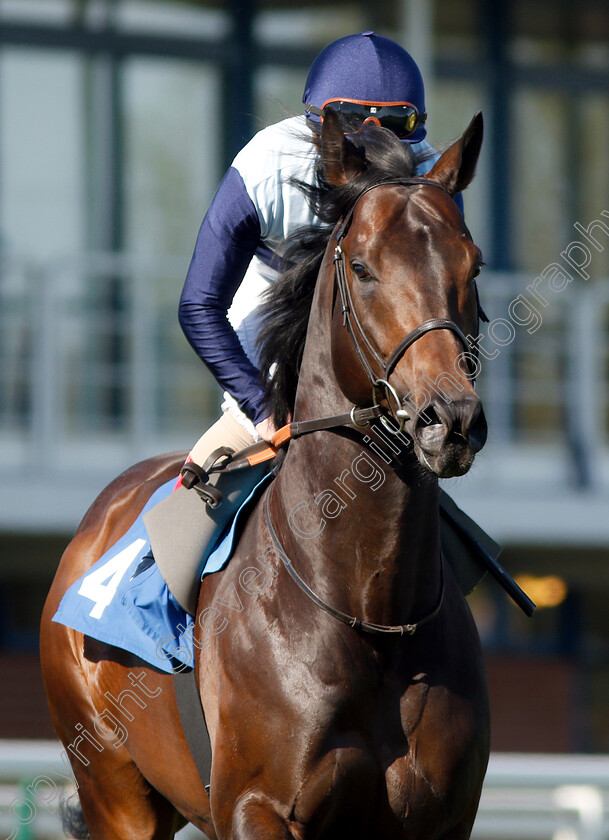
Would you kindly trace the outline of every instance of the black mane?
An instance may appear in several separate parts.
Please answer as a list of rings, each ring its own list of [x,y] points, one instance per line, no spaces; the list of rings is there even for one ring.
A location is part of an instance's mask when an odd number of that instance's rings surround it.
[[[327,245],[336,223],[345,216],[360,194],[368,187],[388,180],[412,176],[424,155],[415,156],[408,145],[399,141],[393,133],[373,125],[368,125],[350,137],[368,166],[364,172],[343,185],[333,187],[323,181],[320,160],[317,173],[317,185],[311,186],[298,181],[294,182],[304,193],[314,213],[322,222],[317,225],[299,229],[289,238],[283,258],[290,266],[266,292],[262,306],[262,327],[258,337],[259,359],[262,381],[266,383],[267,399],[277,429],[285,424],[293,411],[298,378],[311,306],[317,278]]]

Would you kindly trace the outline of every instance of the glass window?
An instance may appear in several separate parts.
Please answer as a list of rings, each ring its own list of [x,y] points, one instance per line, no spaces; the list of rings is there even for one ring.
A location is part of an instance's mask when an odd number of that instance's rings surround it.
[[[220,122],[222,118],[219,74],[203,64],[155,59],[132,59],[126,66],[124,75],[125,193],[125,249],[131,252],[158,253],[190,256],[201,220],[220,180]]]
[[[609,219],[601,214],[609,209],[609,160],[606,151],[609,147],[609,99],[606,95],[591,93],[582,97],[579,120],[577,128],[579,151],[579,163],[574,177],[578,191],[578,216],[577,220],[585,230],[596,219],[609,227]],[[609,277],[609,236],[598,227],[591,232],[603,250],[591,249],[593,257],[588,270],[592,277]],[[579,232],[572,229],[571,239],[584,239]]]
[[[444,150],[463,133],[474,114],[480,110],[484,110],[485,95],[481,86],[466,82],[450,81],[442,79],[434,81],[429,102],[426,103],[429,115],[427,125],[427,140],[439,151]],[[489,186],[488,181],[487,152],[484,142],[475,177],[463,196],[467,223],[475,242],[479,245],[483,253],[487,252],[487,221],[489,214],[488,209],[491,198],[488,193]]]
[[[481,331],[485,338],[481,346],[496,354],[495,358],[482,360],[482,371],[477,387],[485,406],[493,441],[507,441],[545,445],[565,441],[569,403],[566,383],[571,374],[569,354],[570,346],[567,336],[571,296],[568,291],[547,295],[549,307],[535,306],[526,286],[534,279],[531,275],[490,275],[486,280],[483,272],[479,285],[482,302],[491,323],[481,325]],[[534,306],[527,306],[527,300]]]
[[[5,249],[43,259],[81,251],[84,240],[84,164],[82,122],[82,61],[73,54],[46,50],[5,48],[0,54],[0,123],[2,127],[0,151],[0,242]]]
[[[599,342],[600,370],[601,382],[598,383],[598,398],[602,413],[601,428],[601,432],[605,446],[609,445],[609,302],[605,296],[603,303],[603,313],[601,338]]]
[[[606,3],[590,3],[575,7],[576,11],[575,19],[582,37],[575,49],[575,57],[582,65],[591,68],[597,68],[606,70],[609,66],[609,10]]]
[[[198,4],[186,2],[151,0],[122,0],[116,11],[116,21],[120,29],[176,35],[198,36],[217,39],[229,34],[230,22],[225,12],[218,9],[203,8]]]
[[[31,320],[28,316],[31,304],[28,294],[31,290],[33,285],[26,266],[5,254],[0,257],[0,430],[21,436],[28,430],[31,408],[31,395],[30,382],[33,360],[33,338],[31,328]]]
[[[1,311],[0,374],[0,411],[3,427],[22,435],[35,427],[40,436],[43,422],[47,432],[52,422],[42,378],[54,374],[53,359],[40,353],[50,331],[57,330],[57,343],[66,339],[55,321],[47,293],[47,267],[83,250],[85,238],[85,159],[83,137],[83,63],[75,54],[49,50],[6,48],[0,54],[0,247],[3,251],[0,284]],[[69,287],[65,285],[55,290],[62,295]],[[61,278],[68,284],[74,278]]]
[[[553,300],[548,308],[543,310],[543,322],[539,330],[532,334],[521,328],[517,332],[513,347],[514,395],[514,421],[517,440],[545,444],[559,440],[563,442],[566,429],[566,385],[569,373],[567,356],[568,348],[565,336],[567,332],[566,300]]]
[[[177,304],[188,260],[166,258],[158,253],[147,257],[109,256],[91,257],[84,263],[71,266],[82,277],[83,293],[59,301],[55,313],[55,322],[62,337],[57,353],[57,377],[64,423],[62,431],[68,435],[93,435],[131,432],[142,443],[157,436],[175,436],[177,447],[192,444],[218,410],[220,392],[209,373],[186,342],[177,322]]]
[[[586,239],[572,226],[577,222],[585,228],[594,220],[604,220],[600,212],[607,208],[606,198],[609,190],[609,166],[603,151],[609,140],[609,106],[605,97],[590,93],[575,107],[563,93],[523,89],[516,94],[514,107],[516,132],[513,157],[514,231],[514,253],[516,265],[535,278],[558,263],[575,279],[566,292],[552,295],[551,305],[543,311],[543,325],[533,336],[520,329],[514,346],[515,416],[518,438],[541,442],[565,440],[569,407],[567,391],[573,360],[569,358],[569,316],[574,310],[574,295],[589,293],[574,270],[570,270],[560,253],[573,241]],[[602,252],[591,248],[592,258],[588,271],[594,277],[604,276],[609,271],[609,238],[598,228],[594,234],[602,244]]]
[[[219,393],[206,369],[187,344],[177,322],[177,304],[201,221],[220,181],[220,122],[222,118],[219,73],[208,66],[199,63],[140,58],[131,60],[125,68],[124,85],[125,250],[132,254],[175,256],[181,260],[181,270],[174,270],[164,278],[155,273],[148,286],[150,321],[149,326],[156,336],[154,369],[157,380],[150,383],[155,402],[154,415],[164,428],[186,425],[208,414],[215,407]]]
[[[561,251],[569,241],[570,225],[575,221],[568,217],[569,201],[572,197],[569,191],[567,173],[574,165],[568,132],[571,122],[571,109],[568,100],[560,93],[523,89],[516,93],[513,110],[514,118],[512,171],[514,248],[514,260],[517,268],[531,272],[535,275],[547,265],[558,260]]]
[[[435,0],[433,5],[434,23],[434,35],[439,56],[445,59],[460,59],[470,62],[479,56],[482,48],[479,4],[474,0]]]
[[[609,59],[609,12],[605,3],[574,4],[550,2],[546,0],[517,0],[512,6],[515,36],[509,45],[509,52],[515,63],[545,65],[559,64],[563,68],[566,63],[606,67]]]
[[[257,73],[255,83],[255,107],[256,117],[254,123],[254,130],[259,130],[264,127],[294,115],[303,113],[302,97],[307,73],[306,69],[294,69],[282,67],[269,66],[263,68]]]
[[[358,4],[354,3],[350,5],[342,5],[338,8],[332,8],[330,3],[326,9],[318,5],[313,8],[301,7],[297,9],[275,10],[266,10],[258,13],[254,23],[254,37],[263,45],[283,47],[294,46],[301,48],[305,45],[313,45],[322,48],[334,40],[365,28],[366,24],[366,16]]]
[[[71,22],[75,9],[75,0],[0,0],[0,18],[9,21],[40,23],[58,25]]]
[[[545,64],[554,62],[564,57],[565,49],[564,33],[565,29],[564,11],[566,7],[546,0],[517,0],[511,7],[514,36],[511,40],[508,49],[511,58],[517,63]]]

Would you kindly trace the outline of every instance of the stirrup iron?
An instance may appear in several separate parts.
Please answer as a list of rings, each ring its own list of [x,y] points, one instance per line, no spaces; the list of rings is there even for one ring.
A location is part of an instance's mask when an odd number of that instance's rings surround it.
[[[220,447],[212,452],[201,467],[193,461],[189,461],[184,464],[180,472],[182,479],[182,485],[187,489],[194,489],[204,502],[211,508],[217,508],[222,502],[222,493],[214,486],[209,484],[210,472],[221,472],[232,460],[235,451],[227,447]]]

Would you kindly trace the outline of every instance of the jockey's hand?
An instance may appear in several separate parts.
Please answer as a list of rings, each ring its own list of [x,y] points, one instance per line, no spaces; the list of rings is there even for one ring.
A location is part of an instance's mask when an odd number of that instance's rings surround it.
[[[255,426],[256,431],[263,440],[270,443],[273,435],[277,431],[272,417],[269,416]]]

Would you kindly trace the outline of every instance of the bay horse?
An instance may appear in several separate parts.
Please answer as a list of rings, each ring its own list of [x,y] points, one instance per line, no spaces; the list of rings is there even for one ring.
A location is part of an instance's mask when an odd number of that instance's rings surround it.
[[[384,129],[369,125],[350,138],[327,108],[319,142],[322,175],[329,188],[318,209],[328,225],[323,248],[308,260],[317,272],[307,329],[300,346],[292,333],[270,353],[273,326],[266,332],[266,355],[276,359],[275,418],[289,409],[298,423],[347,414],[347,426],[294,435],[280,470],[251,513],[227,568],[204,579],[198,603],[195,643],[197,680],[213,749],[210,793],[198,775],[179,722],[171,676],[132,656],[50,621],[64,593],[128,528],[154,490],[181,470],[184,454],[149,459],[123,473],[95,500],[62,558],[42,618],[41,659],[52,717],[59,737],[69,750],[79,732],[81,758],[70,751],[84,822],[71,821],[74,834],[101,840],[163,840],[190,821],[213,839],[264,840],[380,837],[389,840],[466,840],[474,822],[489,753],[489,709],[484,665],[476,628],[464,598],[440,548],[438,478],[466,473],[487,435],[483,412],[473,384],[475,361],[464,336],[477,334],[479,306],[475,281],[482,260],[453,198],[472,180],[483,134],[480,113],[423,178],[415,176],[412,152]],[[391,463],[358,412],[381,406],[385,423],[409,443]],[[299,295],[289,272],[275,299],[276,323],[305,321],[289,295]],[[299,372],[294,405],[290,393],[290,370]]]

